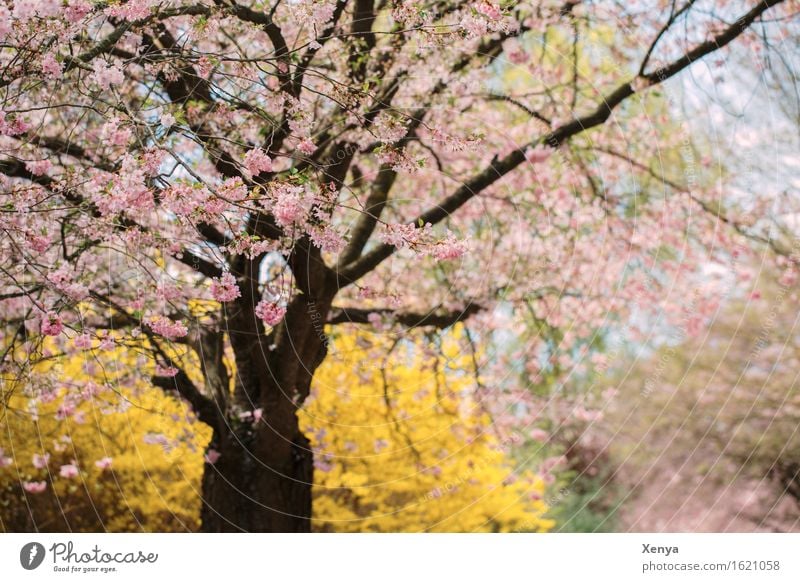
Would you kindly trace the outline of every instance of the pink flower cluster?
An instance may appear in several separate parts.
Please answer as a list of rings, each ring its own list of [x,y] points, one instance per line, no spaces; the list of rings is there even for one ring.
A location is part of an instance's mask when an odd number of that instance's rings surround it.
[[[217,189],[218,194],[228,200],[236,202],[240,202],[246,199],[248,195],[247,187],[240,177],[235,177],[223,181]]]
[[[0,111],[0,135],[13,136],[20,135],[30,130],[31,124],[23,120],[22,117],[16,114],[12,114],[11,119],[7,119],[8,112]]]
[[[67,21],[74,24],[83,19],[88,14],[91,12],[93,7],[91,3],[86,0],[70,0],[66,9],[65,14]]]
[[[48,159],[29,161],[25,164],[27,170],[31,172],[32,174],[41,176],[46,175],[52,166],[52,164]]]
[[[95,466],[101,470],[105,470],[110,468],[112,464],[113,460],[111,457],[105,456],[95,462]]]
[[[25,481],[22,485],[24,491],[28,493],[35,494],[43,493],[47,487],[47,483],[44,481]]]
[[[241,296],[241,293],[235,278],[230,272],[226,272],[219,278],[213,278],[211,285],[211,292],[214,299],[221,302],[229,302]]]
[[[150,15],[152,7],[157,4],[157,1],[151,0],[128,0],[127,2],[116,4],[111,6],[104,11],[109,16],[121,18],[130,21],[134,21],[144,19]]]
[[[252,176],[256,176],[264,172],[272,172],[272,161],[262,148],[259,148],[248,151],[244,158],[244,164],[248,171]]]
[[[163,366],[158,363],[155,367],[155,375],[162,377],[174,377],[178,374],[179,370],[172,366]]]
[[[344,237],[331,226],[321,228],[315,228],[308,233],[314,245],[326,252],[336,253],[342,250],[346,244]]]
[[[175,116],[168,112],[165,112],[161,114],[159,121],[161,126],[167,129],[172,127],[176,121]]]
[[[256,305],[255,312],[256,316],[266,324],[272,326],[278,325],[283,318],[286,312],[286,309],[275,302],[262,300]]]
[[[501,18],[502,14],[499,8],[495,3],[487,1],[483,1],[476,7],[476,11],[490,19],[495,20]]]
[[[41,66],[43,74],[50,79],[59,79],[62,75],[62,66],[57,60],[53,52],[45,54],[42,60]]]
[[[113,85],[120,85],[124,80],[124,75],[122,69],[116,64],[110,64],[101,60],[96,60],[93,64],[93,68],[94,72],[91,79],[104,91],[108,90]]]
[[[309,138],[304,139],[298,144],[297,149],[302,153],[309,155],[313,154],[317,148],[316,146]]]
[[[50,454],[46,454],[42,455],[36,454],[33,455],[32,462],[33,466],[37,469],[43,469],[47,467],[50,458]]]
[[[380,236],[382,242],[400,248],[404,248],[418,243],[421,239],[422,235],[432,227],[428,224],[425,228],[417,229],[414,224],[387,224]]]
[[[74,280],[76,275],[69,266],[65,264],[47,275],[47,281],[53,285],[56,289],[72,300],[77,302],[86,298],[89,293],[89,289],[83,284]]]
[[[533,164],[541,163],[545,161],[552,155],[553,151],[551,148],[544,146],[538,146],[534,148],[528,148],[525,152],[525,157],[527,161]]]
[[[384,231],[380,234],[382,242],[401,248],[410,247],[418,253],[431,256],[438,260],[451,260],[463,256],[468,250],[468,245],[466,241],[457,239],[453,233],[448,230],[446,237],[440,240],[434,238],[431,225],[427,224],[421,228],[417,228],[412,224],[390,224],[385,226]]]
[[[42,253],[46,251],[51,243],[50,237],[46,234],[41,234],[29,233],[26,238],[32,250],[38,253]]]
[[[15,0],[13,13],[14,17],[22,21],[26,21],[36,16],[43,18],[51,18],[59,16],[62,10],[61,2],[57,0]]]
[[[162,192],[162,202],[165,208],[179,216],[190,216],[199,208],[204,207],[211,194],[207,188],[197,184],[178,183],[171,186]]]
[[[289,228],[293,226],[302,226],[308,218],[309,212],[309,203],[304,196],[304,191],[301,187],[283,184],[272,189],[272,194],[274,198],[271,210],[276,221],[282,228]]]
[[[91,348],[92,344],[92,336],[88,333],[84,332],[84,333],[78,335],[74,338],[73,343],[74,346],[79,349],[87,349]]]
[[[166,317],[160,316],[153,316],[146,323],[147,325],[155,334],[160,335],[168,339],[173,340],[187,336],[188,330],[182,322],[174,321]]]
[[[0,468],[3,468],[9,466],[14,463],[12,458],[5,455],[5,452],[3,448],[0,448]]]
[[[73,478],[79,476],[79,469],[77,466],[76,462],[72,463],[60,466],[59,476],[66,478]]]
[[[436,260],[451,260],[456,259],[464,255],[468,249],[468,245],[466,241],[456,239],[453,233],[448,232],[447,237],[439,241],[432,246],[430,253]]]
[[[149,176],[154,176],[158,175],[162,163],[166,155],[164,150],[156,148],[147,148],[142,154],[140,160],[142,170]]]
[[[60,317],[56,313],[51,311],[46,314],[42,319],[41,324],[41,333],[48,336],[58,336],[63,330],[63,323]]]

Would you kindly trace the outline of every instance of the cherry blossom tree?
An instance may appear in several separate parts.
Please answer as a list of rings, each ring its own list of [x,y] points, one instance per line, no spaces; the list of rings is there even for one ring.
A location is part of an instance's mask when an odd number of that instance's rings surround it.
[[[796,2],[687,2],[471,1],[280,0],[267,2],[162,0],[4,0],[0,5],[0,182],[3,194],[2,287],[4,387],[29,391],[31,409],[58,389],[76,399],[102,399],[110,412],[128,408],[113,386],[79,386],[51,369],[34,378],[37,363],[122,346],[144,356],[140,368],[127,370],[187,403],[187,428],[197,421],[212,427],[203,480],[203,528],[208,531],[308,531],[314,454],[296,419],[318,366],[336,345],[329,332],[339,325],[367,325],[399,338],[408,327],[469,324],[464,346],[512,332],[521,346],[493,356],[476,383],[500,433],[531,424],[536,414],[528,384],[510,380],[506,367],[537,381],[566,376],[590,353],[596,333],[638,309],[668,309],[699,264],[743,234],[734,216],[719,223],[720,190],[689,179],[684,188],[663,189],[663,166],[683,167],[677,153],[686,138],[659,86],[713,53],[720,59],[736,42],[771,46],[783,39]]]

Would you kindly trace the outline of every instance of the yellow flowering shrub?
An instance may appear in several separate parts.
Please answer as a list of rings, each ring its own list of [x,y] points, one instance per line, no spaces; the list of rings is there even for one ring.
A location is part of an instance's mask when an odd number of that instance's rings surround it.
[[[316,374],[312,394],[302,413],[301,422],[316,451],[314,515],[316,529],[324,531],[372,531],[395,532],[439,531],[548,531],[554,523],[545,517],[544,483],[529,471],[516,472],[493,433],[491,420],[471,396],[476,386],[471,355],[459,350],[458,333],[443,337],[442,345],[434,349],[423,340],[399,342],[387,357],[392,341],[364,332],[335,335],[329,348],[329,357]]]
[[[205,425],[195,421],[185,405],[150,386],[132,383],[127,372],[134,366],[154,366],[143,356],[136,356],[130,349],[86,351],[86,358],[74,357],[38,363],[28,385],[5,381],[2,385],[4,406],[0,410],[0,447],[13,462],[0,470],[0,531],[193,531],[199,527],[200,499],[199,488],[203,465],[203,445],[211,436]],[[67,412],[72,405],[68,394],[76,390],[75,378],[92,379],[93,396]],[[29,487],[45,487],[43,492],[24,492],[25,484]]]
[[[301,413],[301,422],[316,451],[314,502],[315,529],[319,531],[547,531],[554,523],[544,517],[543,482],[529,471],[516,472],[493,432],[491,421],[471,397],[476,384],[471,359],[459,350],[457,333],[446,336],[436,350],[421,337],[394,345],[374,335],[350,332],[334,335],[329,358],[317,372],[311,395]],[[154,362],[131,348],[86,351],[84,357],[40,361],[26,385],[7,381],[1,385],[0,450],[11,463],[0,469],[0,531],[193,531],[199,527],[204,449],[211,431],[193,418],[185,404],[131,378],[127,371],[136,368],[150,372]],[[97,394],[81,400],[67,413],[71,393],[90,379]],[[42,492],[23,490],[32,486],[45,486]]]

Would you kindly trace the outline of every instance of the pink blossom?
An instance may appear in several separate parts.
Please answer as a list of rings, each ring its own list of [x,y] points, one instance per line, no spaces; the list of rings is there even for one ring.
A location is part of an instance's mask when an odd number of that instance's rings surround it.
[[[448,233],[447,237],[434,245],[431,254],[438,260],[450,260],[458,258],[462,256],[467,252],[468,248],[466,241],[456,239],[454,233]]]
[[[213,63],[209,57],[203,54],[196,62],[196,67],[200,77],[206,80],[210,75],[213,68]]]
[[[182,322],[178,321],[174,321],[166,317],[160,316],[153,316],[145,323],[153,332],[168,339],[173,340],[184,337],[188,334],[188,330]]]
[[[316,151],[317,147],[309,138],[304,139],[298,144],[297,149],[301,152],[308,155],[312,154]]]
[[[204,457],[205,461],[209,464],[213,465],[218,461],[222,454],[215,449],[209,448],[206,453]]]
[[[157,0],[128,0],[127,2],[116,4],[111,6],[104,11],[107,15],[124,19],[130,21],[134,21],[143,19],[149,16],[152,8],[157,2]]]
[[[282,188],[276,191],[276,198],[272,207],[272,212],[277,223],[281,226],[285,228],[304,223],[308,216],[308,208],[301,195],[301,190],[298,188]]]
[[[49,52],[43,57],[41,65],[42,71],[47,78],[54,79],[59,79],[62,75],[62,67],[52,52]]]
[[[493,20],[501,18],[502,14],[498,6],[492,2],[486,1],[482,1],[476,8],[477,12]]]
[[[162,433],[158,433],[148,432],[142,439],[144,443],[154,445],[158,445],[162,446],[165,450],[169,449],[171,446],[169,439]]]
[[[536,441],[541,442],[547,442],[549,439],[549,434],[545,431],[538,428],[533,428],[529,433],[530,438]]]
[[[117,118],[112,118],[103,125],[101,132],[102,137],[109,143],[116,146],[125,146],[130,140],[132,136],[132,131],[126,127],[120,127],[120,120]],[[132,165],[129,160],[128,167]],[[131,177],[134,175],[131,172]]]
[[[32,460],[33,466],[38,469],[43,469],[47,467],[50,458],[50,454],[38,455],[40,454],[34,454]]]
[[[73,478],[79,476],[79,470],[75,462],[68,464],[60,466],[59,476],[66,478]]]
[[[172,127],[176,121],[174,116],[168,112],[164,112],[160,117],[160,125],[166,129],[168,129]]]
[[[317,247],[326,252],[335,253],[339,252],[346,246],[346,242],[343,236],[330,226],[312,230],[309,234],[312,241]]]
[[[111,467],[113,460],[111,457],[105,456],[95,462],[95,466],[100,469],[103,470],[109,469]]]
[[[58,408],[56,412],[55,416],[57,420],[63,420],[72,416],[75,412],[76,408],[74,403],[70,402],[63,402]]]
[[[36,16],[43,18],[55,17],[59,15],[62,8],[61,3],[57,0],[15,0],[13,14],[15,18],[23,21],[27,21]]]
[[[34,481],[25,481],[22,485],[25,492],[33,494],[39,494],[44,492],[47,487],[47,483],[44,481],[32,482]]]
[[[542,463],[540,470],[545,473],[550,471],[557,466],[563,464],[566,460],[564,456],[556,456],[545,459]]]
[[[541,145],[534,148],[528,148],[525,153],[525,157],[527,161],[533,164],[541,163],[547,160],[552,155],[553,151],[551,148]]]
[[[230,272],[226,272],[219,278],[213,278],[211,285],[211,292],[214,299],[221,302],[229,302],[241,296],[241,293],[235,278]]]
[[[88,294],[88,290],[85,285],[75,281],[76,274],[68,264],[64,264],[56,270],[49,273],[46,278],[54,287],[74,301],[82,301]]]
[[[426,229],[417,229],[414,224],[389,224],[384,226],[384,231],[380,234],[381,242],[401,248],[415,244],[419,242]],[[425,225],[429,229],[430,225]]]
[[[263,410],[262,408],[258,408],[253,411],[253,421],[254,423],[258,423],[262,420],[263,416]]]
[[[252,176],[256,176],[264,172],[272,172],[272,161],[262,148],[256,148],[246,153],[244,160],[245,166]]]
[[[329,454],[317,454],[314,458],[314,465],[315,469],[321,472],[326,473],[330,472],[334,467],[332,463],[332,456]]]
[[[55,312],[48,312],[45,317],[42,318],[41,325],[41,331],[44,335],[51,336],[58,336],[62,331],[64,326],[60,317]]]
[[[93,81],[103,90],[107,90],[113,85],[120,85],[124,80],[124,75],[122,70],[118,65],[114,64],[113,65],[98,59],[93,64],[93,68],[94,72],[92,76]]]
[[[52,166],[52,164],[47,158],[42,160],[38,160],[26,162],[25,166],[32,174],[41,176],[46,175],[49,170]]]
[[[31,124],[23,119],[19,114],[10,114],[11,118],[7,120],[8,113],[0,110],[0,135],[13,136],[20,135],[30,130]]]
[[[65,14],[67,21],[74,24],[81,20],[92,11],[92,4],[86,0],[70,0],[66,9]]]
[[[163,366],[158,363],[155,367],[155,375],[161,377],[174,377],[178,374],[179,370],[175,367],[171,366]]]
[[[255,312],[256,316],[269,326],[274,326],[281,322],[285,314],[286,309],[274,302],[262,300],[256,305]]]
[[[527,63],[530,59],[530,55],[527,54],[524,49],[516,39],[511,39],[505,43],[504,50],[510,62],[514,64],[521,65]]]
[[[247,187],[240,177],[235,177],[223,181],[217,189],[219,195],[228,200],[236,202],[240,202],[246,199],[248,195]]]
[[[6,467],[11,465],[12,463],[13,465],[13,460],[11,457],[5,456],[4,448],[0,448],[0,468]]]
[[[161,149],[155,148],[149,148],[142,153],[141,160],[141,166],[143,171],[149,176],[156,176],[159,172],[159,170],[167,152]]]
[[[5,4],[0,4],[0,41],[4,41],[9,34],[12,30],[11,17],[11,13],[8,9]]]
[[[37,12],[36,0],[16,0],[14,3],[13,16],[20,21],[26,21],[36,16]]]
[[[38,253],[42,253],[46,251],[51,243],[50,237],[46,235],[37,235],[29,234],[27,238],[28,242],[33,250]]]

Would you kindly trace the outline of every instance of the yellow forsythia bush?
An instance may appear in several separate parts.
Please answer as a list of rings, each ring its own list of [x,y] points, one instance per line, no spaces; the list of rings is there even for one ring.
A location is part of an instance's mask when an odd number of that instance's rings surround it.
[[[456,334],[444,339],[441,355],[420,339],[400,342],[385,359],[390,343],[375,336],[350,332],[333,337],[329,357],[317,373],[311,396],[301,412],[301,424],[315,447],[314,527],[318,531],[547,531],[554,523],[544,517],[543,484],[532,472],[516,472],[492,432],[490,419],[470,397],[475,385],[470,359],[458,351]],[[0,448],[11,463],[0,469],[0,531],[70,531],[193,531],[199,527],[203,450],[211,435],[206,426],[193,420],[185,405],[150,386],[130,384],[124,370],[153,364],[130,350],[93,350],[90,356],[37,365],[36,386],[3,384]],[[92,380],[98,387],[98,396],[64,419],[58,410],[69,402],[70,379]],[[30,392],[40,389],[51,395],[35,410],[30,410]],[[22,485],[45,484],[43,493],[24,492]]]
[[[200,501],[199,487],[203,468],[203,445],[210,437],[210,429],[195,420],[185,405],[149,385],[134,384],[126,372],[134,367],[153,368],[152,362],[123,348],[87,351],[85,358],[75,357],[37,364],[28,385],[5,381],[2,385],[4,405],[0,411],[0,448],[13,462],[0,470],[0,530],[9,531],[194,531],[199,527]],[[95,396],[66,415],[64,411],[72,406],[68,393],[76,391],[76,378],[90,381]],[[25,493],[24,486],[35,488],[33,493]],[[43,492],[35,492],[36,486],[45,487]]]
[[[334,336],[327,359],[316,375],[312,395],[300,419],[316,450],[314,516],[316,529],[326,531],[372,531],[395,532],[440,531],[546,531],[555,525],[545,517],[544,483],[530,471],[516,473],[493,433],[490,418],[470,396],[476,388],[471,355],[459,350],[458,333],[445,336],[435,351],[421,339],[401,342],[385,357],[393,342],[365,332]]]

